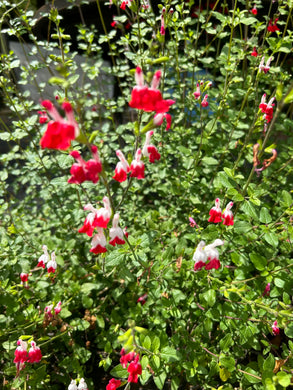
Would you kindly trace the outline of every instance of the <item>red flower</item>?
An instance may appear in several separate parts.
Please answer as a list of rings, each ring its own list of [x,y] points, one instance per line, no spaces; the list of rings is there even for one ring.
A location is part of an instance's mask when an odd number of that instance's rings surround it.
[[[121,385],[121,381],[119,380],[115,380],[117,379],[112,378],[109,382],[107,386],[106,385],[106,390],[115,390]]]
[[[280,30],[277,25],[278,18],[276,18],[273,23],[272,19],[270,19],[269,24],[267,29],[269,32],[273,32],[280,31]]]
[[[46,100],[42,102],[43,107],[46,108],[49,114],[53,120],[48,123],[46,132],[44,134],[40,142],[41,148],[46,148],[64,150],[69,149],[71,141],[75,139],[79,135],[79,131],[78,126],[75,120],[72,108],[70,103],[64,102],[62,106],[66,114],[67,120],[61,117],[56,109],[50,101]]]
[[[165,34],[165,24],[164,17],[166,10],[166,9],[164,6],[162,9],[161,20],[161,24],[160,33],[163,37]]]
[[[124,369],[125,368],[126,368],[128,363],[132,362],[134,359],[136,355],[134,351],[130,352],[126,354],[124,349],[123,347],[120,353],[121,357],[120,359],[120,363]]]
[[[204,97],[204,98],[201,103],[202,108],[203,107],[207,107],[209,104],[207,100],[208,96],[207,93]]]
[[[134,177],[135,177],[138,179],[144,179],[144,172],[145,168],[144,164],[141,160],[141,153],[142,155],[141,149],[138,149],[136,153],[135,158],[132,162],[130,167],[131,175],[129,176]]]
[[[215,206],[213,207],[212,208],[209,213],[210,217],[208,220],[208,222],[210,222],[217,223],[222,222],[221,215],[222,217],[222,212],[220,206],[220,200],[218,197],[215,201]]]
[[[143,295],[137,299],[137,303],[141,303],[141,305],[144,305],[146,302],[148,295],[149,294],[145,294]]]
[[[275,321],[272,326],[272,331],[274,336],[276,336],[280,334],[280,330],[278,326],[277,325],[277,321]]]
[[[253,15],[257,15],[258,12],[256,7],[254,4],[254,6],[250,11]]]
[[[144,80],[142,71],[140,67],[136,67],[135,77],[137,85],[133,88],[131,96],[131,100],[129,104],[130,107],[143,110],[147,112],[156,111],[154,112],[161,113],[168,112],[171,105],[176,102],[173,100],[163,100],[161,92],[157,88],[159,84],[161,75],[161,71],[157,71],[154,75],[151,87],[150,88],[144,85]]]
[[[42,124],[46,123],[48,120],[47,112],[45,111],[38,111],[39,116],[40,115],[39,119],[39,123]]]
[[[25,273],[22,273],[20,274],[21,284],[28,282],[28,280],[29,274]]]
[[[265,296],[269,296],[270,294],[270,284],[269,282],[266,286],[262,295]]]
[[[134,360],[134,361],[130,363],[127,369],[127,370],[129,374],[128,378],[128,382],[135,383],[139,382],[138,381],[138,375],[141,375],[142,373],[142,367],[140,363],[138,362],[139,358],[139,355],[137,355]]]
[[[98,154],[97,147],[93,145],[91,148],[94,158],[86,162],[83,160],[78,151],[73,151],[69,154],[78,161],[71,166],[70,172],[72,176],[68,179],[68,183],[75,184],[80,184],[87,180],[93,182],[94,184],[98,182],[99,178],[99,174],[102,170],[102,165]]]
[[[258,53],[255,46],[253,49],[253,53],[252,51],[251,56],[257,57],[258,55]]]

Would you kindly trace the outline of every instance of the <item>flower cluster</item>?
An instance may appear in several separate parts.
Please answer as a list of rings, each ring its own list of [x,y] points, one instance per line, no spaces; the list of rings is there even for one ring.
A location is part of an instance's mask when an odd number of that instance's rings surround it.
[[[45,268],[47,265],[47,272],[50,273],[55,273],[57,266],[55,252],[52,252],[51,254],[51,258],[50,260],[50,256],[48,253],[47,246],[43,244],[42,248],[44,252],[44,254],[39,257],[37,267],[40,267]]]
[[[145,166],[143,161],[141,161],[142,156],[147,157],[150,163],[155,163],[155,161],[159,160],[161,156],[157,149],[154,145],[150,144],[151,136],[155,133],[152,131],[148,131],[146,134],[146,140],[144,145],[142,149],[137,149],[134,160],[132,161],[130,167],[123,153],[119,150],[116,151],[116,154],[120,161],[116,164],[115,173],[113,177],[116,181],[121,182],[127,180],[127,175],[130,171],[130,177],[135,177],[138,179],[143,179],[144,177]]]
[[[197,247],[193,256],[193,260],[195,261],[194,270],[195,271],[197,271],[203,268],[203,267],[207,270],[216,269],[220,269],[219,253],[216,247],[224,244],[224,241],[220,240],[221,239],[216,239],[213,243],[206,246],[204,241],[200,241],[200,242]]]
[[[43,100],[42,105],[47,111],[49,115],[53,120],[48,123],[47,128],[40,142],[41,147],[44,148],[66,150],[70,147],[71,141],[75,139],[79,134],[79,130],[77,122],[75,120],[73,110],[71,104],[68,102],[63,102],[62,107],[66,115],[66,120],[62,117],[52,103],[48,100]],[[45,115],[43,112],[43,118]],[[41,123],[44,123],[43,119]]]
[[[127,370],[129,374],[128,378],[128,382],[135,383],[139,382],[138,381],[138,375],[142,375],[142,367],[140,363],[139,362],[139,355],[137,354],[133,351],[126,354],[125,350],[123,347],[119,355],[121,355],[120,362],[123,368],[127,367]],[[129,363],[128,368],[127,366],[128,362]]]
[[[79,381],[78,387],[76,381],[77,380],[71,380],[71,382],[68,387],[68,390],[88,390],[87,384],[86,383],[84,379],[85,378],[81,378]]]
[[[207,222],[219,223],[223,221],[223,225],[231,226],[234,225],[234,218],[231,209],[233,205],[233,202],[229,202],[226,207],[223,213],[220,207],[220,199],[216,198],[215,202],[215,206],[211,209],[209,213],[210,217]]]
[[[104,207],[99,209],[94,208],[92,204],[87,204],[83,209],[90,211],[84,222],[84,225],[79,229],[79,233],[85,233],[91,238],[96,227],[97,233],[93,237],[91,244],[92,246],[90,252],[97,254],[107,252],[106,245],[107,243],[103,228],[106,229],[111,217],[111,211],[110,202],[108,196],[103,198]],[[118,225],[119,219],[119,215],[120,214],[116,213],[113,218],[112,223],[112,227],[109,231],[109,238],[110,236],[109,244],[113,246],[125,244],[124,236],[127,237],[127,233],[122,231],[122,229]]]
[[[20,338],[17,342],[17,347],[14,354],[15,355],[14,362],[16,364],[17,372],[18,372],[24,368],[26,362],[31,363],[38,363],[40,362],[42,358],[42,354],[40,349],[33,340],[32,342],[31,340],[31,347],[28,352],[27,350],[28,346],[27,342],[21,339]]]
[[[75,184],[80,184],[86,181],[92,181],[95,185],[99,180],[99,174],[102,170],[102,165],[99,157],[98,150],[96,146],[92,145],[91,147],[91,151],[93,155],[93,159],[87,160],[89,161],[84,161],[78,151],[72,151],[70,154],[77,162],[72,165],[70,172],[72,176],[68,179],[68,183]]]
[[[266,100],[266,94],[263,94],[259,108],[264,115],[264,118],[267,122],[268,123],[272,120],[273,116],[273,112],[274,102],[275,97],[271,98],[268,103],[267,105]]]

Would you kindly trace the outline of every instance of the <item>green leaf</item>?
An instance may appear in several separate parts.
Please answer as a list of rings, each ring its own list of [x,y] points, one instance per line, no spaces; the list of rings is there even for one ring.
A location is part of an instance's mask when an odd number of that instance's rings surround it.
[[[127,369],[124,369],[121,364],[119,364],[110,371],[110,374],[115,377],[122,378],[127,378],[128,376],[128,374]]]
[[[248,201],[246,201],[242,204],[241,209],[241,210],[247,215],[258,221],[258,216],[256,212],[255,207]]]
[[[244,374],[244,375],[246,379],[249,383],[258,383],[262,380],[255,377],[258,376],[258,372],[257,372],[251,368],[249,367],[247,367],[245,371],[250,374],[252,374],[253,375]]]
[[[277,374],[278,383],[282,386],[286,388],[287,387],[291,384],[291,378],[292,374],[288,373],[286,373],[283,371],[279,371]]]
[[[210,307],[214,306],[214,305],[216,301],[216,291],[212,289],[209,290],[202,294],[207,303]]]
[[[264,270],[267,264],[267,262],[266,258],[257,253],[250,253],[249,256],[252,262],[257,270],[262,271]]]
[[[166,347],[164,347],[161,352],[161,357],[168,362],[173,362],[178,361],[182,358],[181,357],[180,353],[173,348],[168,346]]]
[[[275,233],[271,232],[267,233],[265,233],[264,236],[265,241],[269,244],[274,247],[277,247],[278,245],[278,237]]]
[[[229,349],[234,343],[231,333],[227,333],[220,341],[220,348],[223,352],[227,352]]]
[[[266,224],[270,223],[272,220],[272,219],[267,208],[263,207],[262,206],[260,213],[260,222],[262,222]]]
[[[159,376],[154,376],[153,379],[158,389],[163,389],[165,381],[167,377],[167,376],[166,372],[162,372]]]
[[[158,371],[160,367],[160,360],[159,356],[155,355],[153,355],[151,359],[152,364],[150,365],[152,366],[154,370]]]
[[[158,336],[155,336],[152,340],[152,350],[153,352],[157,352],[159,350],[160,344],[160,340]]]
[[[235,363],[236,365],[234,358],[230,356],[221,355],[219,361],[220,365],[225,368],[231,372],[235,370]]]
[[[284,103],[288,104],[293,102],[293,89],[292,89],[285,98],[284,101]]]
[[[293,338],[293,324],[288,325],[287,327],[285,327],[284,331],[287,337],[292,338]]]
[[[265,361],[264,360],[263,369],[265,371],[273,371],[273,370],[275,366],[275,359],[273,355],[271,354],[269,354],[269,355]]]
[[[149,336],[146,336],[144,339],[143,343],[143,347],[149,350],[150,350],[151,346],[151,340]]]

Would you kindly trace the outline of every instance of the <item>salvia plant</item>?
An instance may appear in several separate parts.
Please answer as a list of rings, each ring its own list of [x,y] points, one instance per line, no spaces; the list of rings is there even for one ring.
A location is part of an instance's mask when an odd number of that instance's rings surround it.
[[[292,49],[293,37],[292,0],[166,1],[158,2],[144,0],[80,2],[14,2],[0,0],[1,49],[0,74],[1,113],[0,119],[1,163],[0,361],[1,389],[135,389],[259,389],[276,390],[290,387],[293,382],[293,313],[292,309],[293,223],[293,117]]]

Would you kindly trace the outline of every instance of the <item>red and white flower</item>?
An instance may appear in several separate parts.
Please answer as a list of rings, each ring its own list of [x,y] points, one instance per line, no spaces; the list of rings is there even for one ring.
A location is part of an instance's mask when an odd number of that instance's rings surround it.
[[[29,274],[27,273],[21,273],[20,275],[21,283],[22,285],[26,285],[28,284],[28,280]]]
[[[52,252],[51,255],[51,259],[47,264],[47,272],[50,273],[55,273],[55,272],[57,268],[57,264],[55,258],[56,260],[55,253],[56,252]]]
[[[112,228],[110,228],[109,233],[110,239],[109,244],[113,246],[126,244],[125,243],[124,236],[122,229],[118,226],[119,219],[119,215],[120,214],[116,213],[113,218],[112,223]]]
[[[263,56],[259,65],[259,69],[260,73],[262,71],[266,74],[270,69],[270,64],[273,59],[273,57],[269,57],[265,65],[264,66],[265,57]]]
[[[229,226],[235,225],[234,224],[234,219],[232,211],[230,209],[232,208],[233,204],[233,202],[229,202],[224,211],[222,215],[223,220],[223,224]]]
[[[138,179],[144,179],[145,175],[144,177],[145,166],[143,162],[141,161],[142,153],[141,149],[139,148],[136,153],[135,155],[135,159],[132,162],[130,168],[130,173],[131,171],[130,177],[135,177]]]
[[[144,156],[149,158],[149,162],[153,163],[157,160],[159,160],[161,156],[156,147],[155,146],[150,144],[150,142],[151,136],[155,133],[152,131],[148,131],[146,134],[146,140],[142,150],[142,153]]]
[[[195,92],[193,94],[195,98],[196,99],[198,100],[200,98],[201,94],[200,87],[199,83],[197,83],[197,87]]]
[[[24,364],[28,359],[27,346],[27,342],[24,341],[20,339],[17,342],[17,347],[14,353],[15,357],[14,359],[14,363],[16,363],[19,372],[20,369],[21,370]]]
[[[207,255],[205,251],[204,250],[205,245],[205,241],[200,241],[200,242],[197,247],[193,256],[193,260],[195,261],[194,267],[194,271],[196,271],[201,269],[204,267],[205,267],[207,259]]]
[[[208,99],[208,95],[207,93],[204,97],[203,101],[202,99],[201,106],[203,107],[207,107],[209,104],[207,100]]]
[[[123,153],[119,150],[118,151],[117,149],[116,154],[120,161],[117,164],[115,169],[115,173],[113,177],[113,179],[119,182],[123,182],[123,181],[127,180],[127,173],[130,172],[130,168],[128,163]]]
[[[40,362],[42,358],[42,354],[40,349],[33,340],[32,342],[31,340],[31,347],[28,354],[28,362],[31,363],[38,363]]]
[[[47,246],[45,245],[43,245],[42,248],[44,252],[44,254],[39,257],[37,267],[40,267],[45,268],[46,263],[50,260],[50,257],[48,253]]]
[[[81,378],[79,382],[78,388],[76,389],[81,390],[88,390],[88,388],[86,383],[84,379],[85,378]]]
[[[68,387],[68,390],[78,390],[77,387],[76,380],[71,380],[71,382]]]
[[[208,260],[207,264],[205,265],[205,269],[207,270],[216,269],[220,268],[219,253],[216,247],[224,244],[224,241],[220,240],[221,239],[217,239],[211,244],[206,246],[205,249],[204,249],[207,256],[207,260]]]
[[[165,34],[165,24],[164,17],[166,12],[166,8],[164,6],[162,9],[161,18],[161,22],[160,33],[163,37]]]
[[[166,113],[159,113],[154,116],[153,122],[155,126],[159,126],[162,125],[164,118],[166,119],[166,129],[165,129],[167,132],[170,128],[172,123],[172,118],[170,114]]]
[[[80,184],[87,180],[88,181],[92,181],[95,185],[99,180],[99,174],[102,170],[102,165],[99,157],[98,150],[96,146],[92,145],[91,150],[93,154],[93,158],[87,161],[83,160],[78,151],[73,151],[69,154],[78,161],[71,166],[70,172],[72,176],[68,179],[68,183],[75,184]]]
[[[272,331],[274,336],[276,336],[280,334],[280,329],[279,329],[277,321],[274,321],[273,325],[272,326]]]
[[[106,245],[106,239],[103,230],[103,228],[99,227],[97,227],[97,234],[94,235],[92,240],[91,243],[91,247],[90,252],[94,253],[95,254],[103,253],[107,252]]]
[[[68,149],[70,147],[71,141],[78,137],[79,133],[79,129],[76,121],[75,120],[73,110],[71,104],[68,102],[64,102],[62,105],[66,115],[66,119],[62,118],[52,103],[48,100],[44,100],[42,103],[42,106],[47,109],[48,113],[53,120],[48,123],[47,128],[40,142],[41,148],[46,148],[64,150]]]
[[[105,196],[103,199],[104,207],[99,209],[95,209],[92,205],[93,204],[87,204],[84,208],[84,210],[88,210],[92,212],[85,218],[84,225],[77,231],[80,233],[85,233],[90,237],[91,237],[95,228],[96,227],[107,228],[107,225],[110,220],[111,214],[111,208],[109,198]]]
[[[210,217],[208,220],[208,222],[210,222],[217,223],[222,222],[222,217],[221,219],[222,213],[222,211],[220,207],[220,199],[218,198],[216,198],[215,202],[215,206],[213,207],[212,208],[209,213]]]

